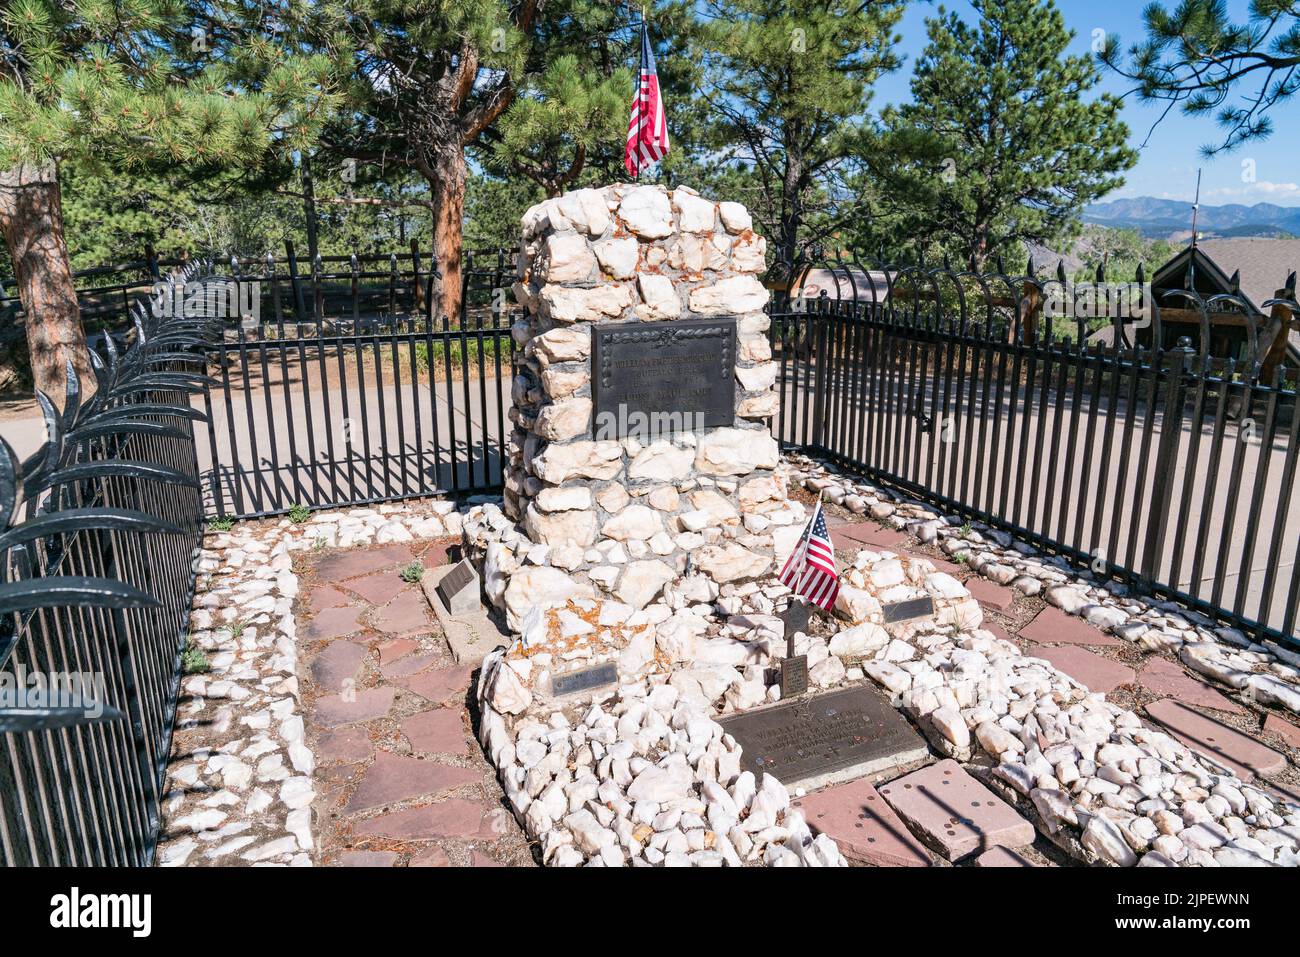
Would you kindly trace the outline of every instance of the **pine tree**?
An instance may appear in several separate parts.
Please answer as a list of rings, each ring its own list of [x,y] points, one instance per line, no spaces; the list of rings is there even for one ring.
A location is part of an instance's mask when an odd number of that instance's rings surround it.
[[[1177,104],[1185,114],[1196,116],[1212,113],[1226,134],[1219,143],[1206,146],[1203,151],[1209,156],[1272,135],[1271,111],[1300,92],[1300,3],[1295,0],[1252,0],[1246,23],[1234,23],[1223,0],[1184,0],[1171,10],[1158,3],[1150,4],[1142,11],[1148,37],[1130,48],[1125,58],[1120,38],[1112,34],[1098,54],[1100,61],[1137,82],[1135,91],[1141,101]],[[1244,90],[1241,102],[1232,103],[1230,97]]]
[[[971,0],[980,21],[973,27],[954,13],[927,20],[928,44],[917,62],[911,85],[913,101],[883,113],[880,134],[864,155],[885,199],[894,205],[901,233],[917,241],[935,242],[961,259],[983,266],[993,255],[1019,253],[1022,243],[1056,244],[1076,232],[1082,207],[1122,184],[1122,173],[1136,162],[1136,154],[1126,146],[1127,129],[1119,118],[1120,102],[1110,94],[1088,98],[1099,78],[1090,58],[1065,55],[1072,35],[1051,0]]]
[[[273,147],[292,149],[307,137],[311,104],[325,65],[322,61],[285,55],[260,35],[233,35],[226,26],[229,2],[186,3],[181,0],[15,0],[0,11],[0,221],[27,318],[27,335],[36,385],[60,402],[67,363],[89,384],[88,356],[72,279],[62,211],[59,170],[62,163],[83,159],[107,169],[138,170],[156,164],[205,174],[253,163]]]
[[[504,172],[521,175],[542,187],[548,197],[558,196],[578,180],[589,157],[600,149],[621,146],[625,137],[633,73],[622,68],[607,77],[581,69],[577,56],[568,53],[555,59],[519,96],[503,117],[500,132],[491,146],[490,161]]]
[[[405,197],[392,202],[428,208],[433,224],[433,243],[441,275],[440,308],[448,316],[458,316],[461,291],[461,257],[468,151],[479,150],[486,161],[514,159],[531,175],[558,185],[575,161],[577,145],[604,130],[605,93],[599,92],[616,70],[628,64],[635,5],[604,0],[348,0],[342,3],[289,0],[283,13],[288,36],[305,49],[330,54],[346,101],[334,121],[325,130],[314,162],[318,181],[327,176],[356,176],[360,166],[373,167],[381,177],[393,168],[411,171],[427,183],[427,198]],[[570,155],[541,158],[541,147],[504,134],[511,120],[536,124],[556,143],[555,119],[573,109],[568,100],[600,101],[598,110],[577,106],[588,129],[560,135],[560,145]],[[567,54],[576,56],[585,69],[564,79],[547,73],[548,66]],[[521,96],[543,95],[543,108],[525,105],[506,119]],[[673,0],[660,4],[680,18],[688,4]],[[376,202],[358,191],[353,202]]]
[[[858,149],[873,84],[882,74],[898,67],[893,30],[902,15],[904,3],[831,0],[815,4],[794,5],[776,0],[712,0],[698,5],[704,24],[696,51],[707,78],[700,91],[711,112],[708,140],[703,144],[708,165],[733,167],[730,178],[754,183],[757,195],[749,203],[781,262],[794,262],[806,246],[836,231],[862,208],[856,196],[842,188]],[[810,212],[818,213],[819,227],[814,234],[806,229]]]

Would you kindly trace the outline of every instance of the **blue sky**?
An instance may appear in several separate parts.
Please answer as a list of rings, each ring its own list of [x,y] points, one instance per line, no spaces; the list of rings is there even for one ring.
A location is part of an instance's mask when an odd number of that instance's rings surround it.
[[[1210,117],[1189,118],[1176,111],[1166,116],[1141,150],[1139,162],[1126,176],[1126,185],[1106,198],[1145,196],[1192,201],[1195,192],[1197,167],[1203,170],[1201,199],[1208,204],[1271,202],[1287,206],[1300,206],[1300,100],[1293,100],[1272,111],[1274,134],[1266,141],[1248,144],[1208,161],[1200,156],[1199,147],[1220,140],[1221,130]],[[1074,34],[1071,52],[1090,53],[1094,29],[1120,34],[1126,48],[1142,36],[1141,12],[1147,0],[1056,0]],[[911,67],[926,41],[924,19],[938,15],[937,2],[911,3],[900,26],[901,50],[908,58],[902,69],[876,83],[873,109],[907,99]],[[1163,110],[1163,104],[1145,106],[1128,96],[1123,111],[1134,148],[1139,148]],[[1126,79],[1106,70],[1100,88],[1119,95],[1129,89]],[[976,21],[967,0],[949,0],[944,6],[971,22]],[[1249,0],[1229,0],[1229,9],[1238,22],[1244,22]],[[1243,181],[1243,164],[1247,160],[1254,160],[1255,182]]]

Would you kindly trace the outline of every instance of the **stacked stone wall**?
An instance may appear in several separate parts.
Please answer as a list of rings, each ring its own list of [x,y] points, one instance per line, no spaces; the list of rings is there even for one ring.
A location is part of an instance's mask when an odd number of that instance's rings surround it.
[[[555,586],[556,571],[580,591],[607,595],[641,609],[676,577],[699,571],[720,585],[755,578],[771,570],[776,555],[787,553],[799,533],[804,508],[788,502],[768,421],[777,412],[776,373],[768,338],[767,291],[757,277],[764,267],[764,240],[753,231],[750,215],[740,203],[709,201],[686,187],[616,185],[575,191],[535,206],[525,214],[514,294],[526,315],[513,329],[519,372],[513,384],[512,430],[505,484],[505,514],[519,522],[532,546],[516,559],[519,571]],[[717,427],[635,437],[612,437],[592,419],[592,328],[605,323],[645,324],[726,317],[736,321],[734,421]]]

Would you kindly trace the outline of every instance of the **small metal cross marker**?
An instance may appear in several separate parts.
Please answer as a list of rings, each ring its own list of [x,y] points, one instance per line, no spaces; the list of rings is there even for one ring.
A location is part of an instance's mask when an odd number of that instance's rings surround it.
[[[812,612],[811,607],[803,602],[792,602],[779,616],[784,623],[787,636],[791,636],[796,632],[807,632]]]

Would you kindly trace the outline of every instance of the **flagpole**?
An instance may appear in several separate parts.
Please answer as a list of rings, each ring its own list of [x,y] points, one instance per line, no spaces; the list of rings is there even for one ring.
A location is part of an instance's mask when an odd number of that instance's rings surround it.
[[[825,489],[819,491],[818,498],[814,506],[814,510],[806,528],[799,563],[796,567],[800,568],[800,577],[796,581],[796,585],[801,581],[806,567],[806,558],[810,545],[813,525],[815,524],[817,514],[821,504]],[[796,587],[793,591],[792,600],[805,597],[800,594]]]
[[[645,42],[646,20],[646,7],[642,5],[642,34],[639,38],[638,53],[637,81],[635,87],[637,110],[636,144],[639,151],[643,123],[642,102],[642,84],[645,80],[641,75],[641,65],[642,55],[641,44]],[[634,182],[638,183],[642,165],[639,155],[636,162],[636,172],[634,176]]]

